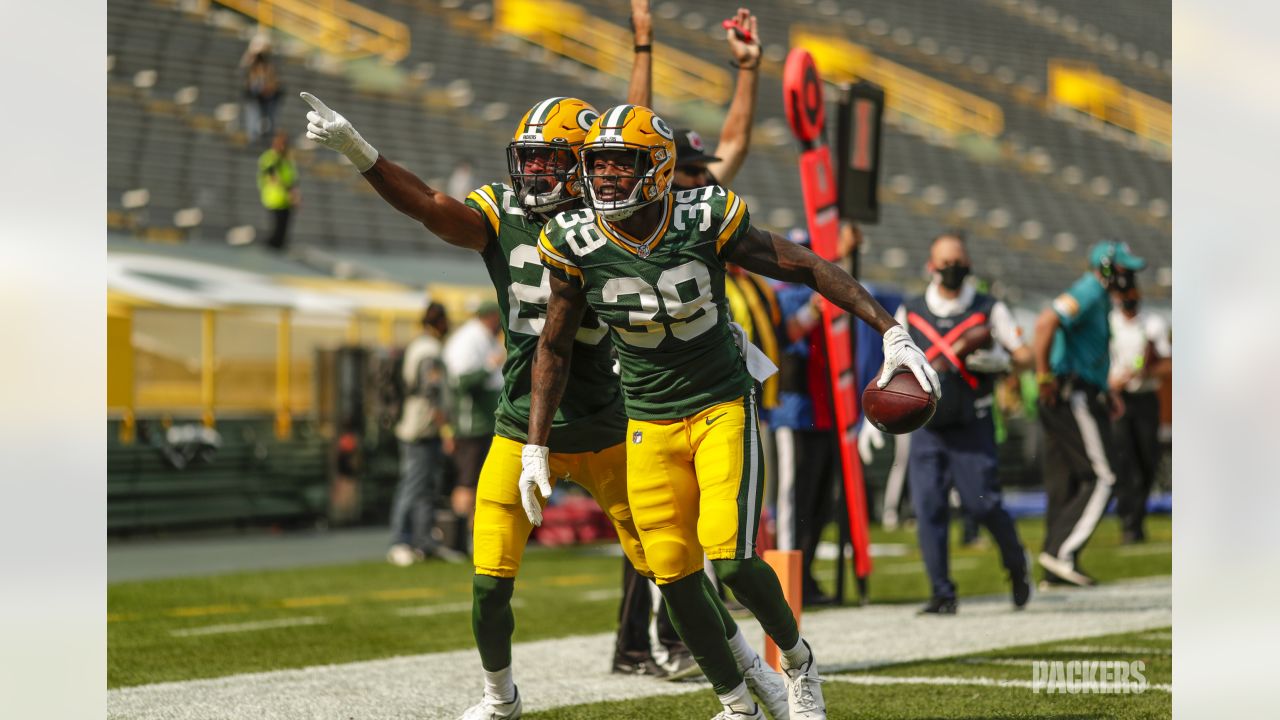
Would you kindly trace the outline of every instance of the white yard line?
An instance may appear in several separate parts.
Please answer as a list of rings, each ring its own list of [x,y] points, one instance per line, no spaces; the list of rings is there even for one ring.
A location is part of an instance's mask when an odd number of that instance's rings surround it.
[[[1172,655],[1172,649],[1160,647],[1124,646],[1080,645],[1062,645],[1054,648],[1054,652],[1061,652],[1087,654],[1123,654],[1142,655]]]
[[[877,685],[923,685],[946,686],[977,686],[1022,689],[1035,689],[1035,684],[1030,680],[1018,680],[977,677],[906,676],[862,675],[831,676],[829,681],[868,686]],[[1078,692],[1088,691],[1094,693],[1111,691],[1107,694],[1116,694],[1114,688],[1106,687],[1099,684],[1078,683],[1074,685]],[[1172,687],[1168,684],[1148,684],[1145,689],[1171,693]],[[1041,682],[1040,693],[1047,693],[1045,686]],[[1060,689],[1053,694],[1065,694],[1066,690]]]
[[[1007,597],[963,598],[957,617],[917,617],[915,605],[875,605],[815,612],[803,618],[803,634],[811,640],[824,673],[983,652],[1004,647],[1171,627],[1171,580],[1166,577],[1110,584],[1087,590],[1057,590],[1036,594],[1025,612],[1013,612]],[[108,717],[135,720],[227,720],[251,717],[261,720],[348,720],[455,718],[481,695],[483,675],[475,649],[414,656],[109,690]],[[516,644],[513,653],[514,674],[528,712],[592,702],[709,691],[703,683],[676,683],[608,673],[615,636],[607,633]],[[762,633],[756,621],[742,621],[743,630],[754,647],[762,649]],[[566,618],[545,618],[544,622],[564,623]]]
[[[250,632],[288,627],[324,624],[328,622],[327,618],[310,616],[231,624],[223,624],[171,630],[169,634],[174,637],[193,637],[220,634]]]

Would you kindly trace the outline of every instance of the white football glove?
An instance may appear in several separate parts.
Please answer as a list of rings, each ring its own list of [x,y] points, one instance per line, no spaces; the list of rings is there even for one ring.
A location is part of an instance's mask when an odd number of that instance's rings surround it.
[[[884,367],[877,384],[881,388],[886,387],[898,368],[905,367],[912,372],[923,389],[933,395],[936,400],[941,398],[940,381],[936,372],[930,365],[924,354],[911,339],[909,333],[900,325],[893,325],[883,336]]]
[[[858,433],[858,447],[859,455],[864,464],[870,464],[873,460],[875,450],[882,449],[885,445],[884,433],[876,427],[871,422],[865,421]]]
[[[302,91],[299,96],[314,109],[306,114],[308,122],[306,137],[314,142],[343,155],[362,173],[371,168],[378,158],[378,151],[365,141],[348,120],[327,106],[315,96]]]
[[[548,457],[548,447],[525,444],[522,450],[522,471],[519,481],[519,492],[524,509],[529,520],[535,526],[540,526],[542,521],[542,508],[536,493],[540,490],[544,499],[551,497],[552,490],[549,480]]]

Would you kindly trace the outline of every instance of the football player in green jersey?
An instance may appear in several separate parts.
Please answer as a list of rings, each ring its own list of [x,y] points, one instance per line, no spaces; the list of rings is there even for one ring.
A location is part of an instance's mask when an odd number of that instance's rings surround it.
[[[606,111],[593,123],[581,150],[586,208],[561,212],[543,229],[538,249],[551,274],[551,299],[534,363],[530,423],[520,485],[522,495],[545,491],[546,465],[538,460],[572,365],[572,340],[588,309],[606,326],[618,354],[627,414],[628,497],[647,559],[681,633],[726,707],[718,718],[738,720],[761,717],[721,631],[720,619],[705,598],[704,551],[721,579],[752,612],[782,651],[791,720],[826,717],[814,655],[799,631],[774,572],[757,556],[755,542],[763,485],[753,386],[748,364],[731,331],[724,289],[726,261],[777,279],[806,284],[883,333],[886,359],[882,387],[899,367],[911,371],[928,393],[939,395],[938,378],[910,337],[858,282],[841,269],[788,240],[752,227],[744,201],[718,185],[670,193],[676,151],[671,128],[648,108],[624,104]]]
[[[473,628],[485,673],[484,698],[462,715],[465,720],[505,720],[522,716],[522,701],[512,678],[511,644],[514,622],[510,601],[530,529],[541,522],[542,502],[518,492],[530,402],[530,369],[549,294],[549,273],[540,263],[536,243],[542,225],[558,210],[582,208],[578,149],[596,114],[589,104],[573,98],[550,98],[533,106],[522,119],[507,150],[511,187],[498,182],[480,187],[461,202],[431,188],[407,170],[378,153],[347,120],[307,92],[301,95],[314,109],[308,115],[308,138],[345,155],[385,200],[451,244],[479,251],[497,292],[507,351],[495,436],[478,481],[474,529]],[[625,553],[641,573],[651,576],[627,503],[624,438],[627,419],[604,328],[588,316],[571,341],[573,388],[551,421],[550,435],[541,443],[540,460],[551,468],[543,491],[549,496],[552,478],[571,476],[591,493],[614,524]],[[715,613],[731,631],[752,691],[768,706],[786,711],[785,681],[759,661],[721,604]]]

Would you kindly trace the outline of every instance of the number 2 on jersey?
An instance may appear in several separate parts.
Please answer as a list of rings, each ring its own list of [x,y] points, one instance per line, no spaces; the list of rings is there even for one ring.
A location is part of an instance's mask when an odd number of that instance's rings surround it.
[[[508,288],[508,326],[510,331],[521,334],[539,336],[545,324],[546,306],[550,297],[550,274],[542,264],[535,245],[519,245],[513,248],[509,258],[510,267],[517,270],[531,265],[541,271],[539,285],[530,285],[511,281]],[[607,335],[607,328],[595,321],[595,327],[589,327],[590,321],[584,317],[584,322],[575,335],[576,341],[595,346]]]

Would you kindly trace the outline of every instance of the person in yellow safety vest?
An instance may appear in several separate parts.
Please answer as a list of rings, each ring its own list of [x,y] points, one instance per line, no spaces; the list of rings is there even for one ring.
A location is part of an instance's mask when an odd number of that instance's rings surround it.
[[[272,146],[259,157],[257,180],[261,201],[271,216],[271,225],[266,243],[272,250],[284,250],[286,242],[286,235],[292,210],[301,205],[301,194],[298,186],[298,173],[290,152],[288,136],[283,132],[279,132],[273,137]]]

